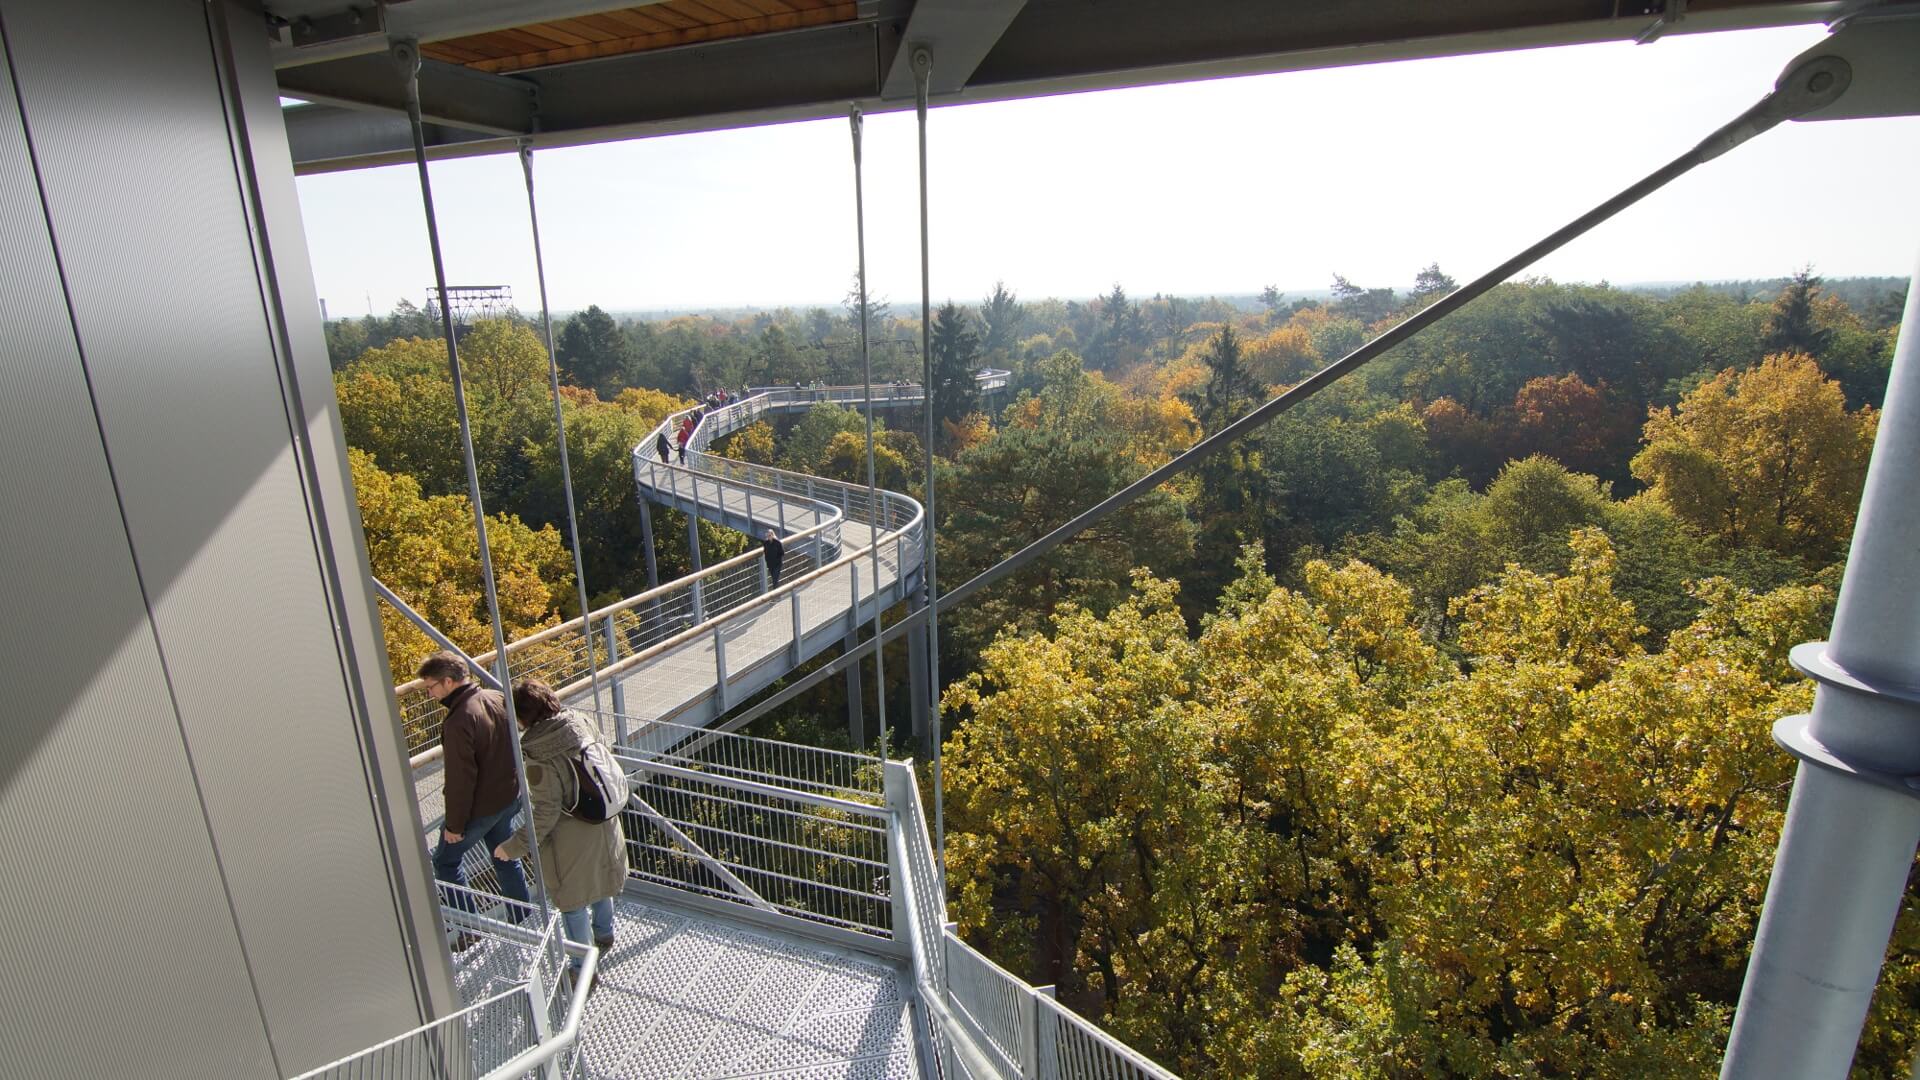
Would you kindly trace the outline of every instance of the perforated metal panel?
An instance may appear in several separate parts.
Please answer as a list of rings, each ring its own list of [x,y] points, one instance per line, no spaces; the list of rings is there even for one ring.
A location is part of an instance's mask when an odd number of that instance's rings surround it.
[[[617,902],[616,945],[603,960],[601,984],[590,999],[581,1042],[582,1076],[599,1080],[706,1080],[755,1074],[905,1080],[917,1076],[910,1017],[898,970],[886,964],[623,898]]]
[[[285,157],[254,159],[237,143],[233,69],[217,55],[213,18],[235,9],[203,0],[0,0],[8,57],[0,196],[6,267],[0,317],[0,577],[12,591],[0,661],[14,700],[0,748],[0,827],[16,845],[18,871],[0,889],[16,941],[0,942],[0,965],[27,1000],[5,999],[0,1076],[278,1076],[300,1071],[419,1022],[423,1010],[400,921],[389,837],[381,831],[299,450],[281,345],[262,278],[273,271],[248,185],[257,165],[287,172]],[[233,46],[264,63],[257,8]],[[281,255],[304,260],[297,233],[282,236]],[[116,791],[106,803],[73,792]]]

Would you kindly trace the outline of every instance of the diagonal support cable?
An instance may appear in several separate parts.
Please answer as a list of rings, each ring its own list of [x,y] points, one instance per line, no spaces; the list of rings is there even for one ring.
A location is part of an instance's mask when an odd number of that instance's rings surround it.
[[[368,579],[374,587],[378,596],[411,622],[431,640],[445,650],[458,654],[477,678],[490,689],[501,690],[502,686],[493,672],[469,655],[428,620],[414,609],[375,576]]]
[[[1401,344],[1535,262],[1605,222],[1686,173],[1787,120],[1827,107],[1845,91],[1850,79],[1846,62],[1824,54],[1796,62],[1782,74],[1771,93],[1684,153],[1553,232],[1242,417],[928,605],[924,605],[842,656],[794,681],[774,695],[729,719],[724,730],[733,730],[790,701],[819,682],[841,672],[881,646],[909,632],[938,612],[948,611],[982,589],[1007,576],[1178,475],[1188,471],[1375,358]]]
[[[651,822],[684,848],[690,856],[718,878],[743,900],[754,907],[770,912],[777,912],[777,908],[749,886],[676,824],[646,801],[636,790],[630,793],[630,808]]]

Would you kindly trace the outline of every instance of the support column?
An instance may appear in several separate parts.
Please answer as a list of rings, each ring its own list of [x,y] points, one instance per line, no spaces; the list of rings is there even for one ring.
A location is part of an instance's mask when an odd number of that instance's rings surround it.
[[[925,742],[929,728],[929,708],[932,698],[929,638],[925,622],[908,632],[907,641],[909,665],[911,708],[910,716],[911,734],[916,746]]]
[[[852,746],[857,750],[865,746],[864,708],[860,664],[855,663],[846,669],[846,684],[849,733]],[[842,653],[849,651],[859,644],[858,632],[850,632],[842,641]]]
[[[1742,1080],[1839,1080],[1847,1076],[1920,838],[1920,801],[1906,779],[1920,772],[1920,605],[1913,600],[1920,587],[1920,477],[1911,466],[1920,458],[1920,288],[1909,297],[1829,641],[1803,644],[1792,652],[1793,665],[1818,681],[1812,714],[1785,718],[1774,726],[1775,740],[1801,760],[1721,1075]]]
[[[690,561],[693,572],[697,572],[703,569],[698,530],[698,518],[690,511],[687,515],[687,529]]]
[[[659,582],[649,501],[643,495],[638,500],[643,540],[648,589],[657,588]]]

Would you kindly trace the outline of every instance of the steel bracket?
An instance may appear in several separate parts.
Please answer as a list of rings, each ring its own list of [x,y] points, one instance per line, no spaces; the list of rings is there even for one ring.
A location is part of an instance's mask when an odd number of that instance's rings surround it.
[[[1794,714],[1777,721],[1771,731],[1778,745],[1802,761],[1916,798],[1920,798],[1920,775],[1909,775],[1883,770],[1860,755],[1838,750],[1818,740],[1810,733],[1812,714]],[[1920,713],[1920,688],[1876,678],[1842,668],[1827,655],[1826,642],[1820,641],[1798,644],[1788,655],[1792,666],[1824,687],[1846,693],[1899,702]]]
[[[386,35],[385,4],[374,3],[349,7],[344,10],[330,14],[298,17],[289,22],[292,46],[303,48],[368,37],[377,37]]]

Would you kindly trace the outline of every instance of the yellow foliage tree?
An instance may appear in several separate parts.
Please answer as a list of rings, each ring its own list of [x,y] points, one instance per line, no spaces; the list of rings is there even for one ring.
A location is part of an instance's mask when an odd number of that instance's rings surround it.
[[[629,387],[621,390],[614,402],[620,409],[652,426],[656,426],[670,414],[690,407],[693,402],[662,391],[646,388]]]
[[[957,421],[941,421],[943,434],[949,457],[957,457],[968,449],[985,441],[993,433],[986,414],[976,412],[969,414]]]
[[[349,449],[349,459],[373,574],[471,656],[487,652],[493,647],[470,501],[462,494],[423,498],[418,482],[408,475],[383,472],[363,450]],[[572,589],[571,561],[558,532],[550,527],[532,530],[514,516],[498,514],[488,516],[488,533],[503,626],[508,642],[558,621],[560,600]],[[380,611],[396,685],[410,680],[419,661],[438,647],[402,616],[383,604]]]
[[[775,456],[773,429],[764,422],[757,422],[728,436],[721,450],[722,456],[755,464],[772,465]]]
[[[1254,378],[1268,387],[1292,385],[1325,364],[1306,327],[1291,322],[1248,340],[1242,345],[1242,360]]]
[[[466,481],[451,380],[443,340],[412,338],[367,351],[336,376],[335,386],[347,442],[371,454],[383,470],[411,475],[429,492],[443,494],[465,491]],[[461,338],[460,351],[478,472],[485,502],[502,498],[520,464],[518,457],[527,441],[552,441],[552,424],[545,348],[530,327],[505,320],[485,320],[475,323]]]
[[[1824,375],[1813,359],[1803,354],[1777,354],[1748,371],[1725,370],[1693,391],[1674,409],[1654,410],[1644,428],[1644,447],[1632,461],[1632,473],[1683,520],[1734,545],[1754,545],[1815,560],[1833,559],[1849,539],[1877,423],[1877,412],[1868,406],[1848,413],[1841,386]]]
[[[1784,662],[1790,644],[1814,636],[1831,600],[1819,586],[1755,594],[1714,579],[1694,587],[1703,611],[1655,654],[1641,647],[1633,607],[1614,593],[1615,553],[1598,530],[1573,531],[1571,569],[1559,576],[1514,568],[1455,603],[1466,667],[1445,660],[1422,635],[1409,591],[1365,564],[1308,564],[1302,590],[1277,589],[1252,551],[1218,610],[1191,639],[1165,582],[1137,576],[1135,596],[1102,618],[1069,608],[1046,634],[1006,635],[983,653],[981,671],[947,691],[958,725],[948,747],[950,872],[957,914],[970,937],[1186,1075],[1353,1077],[1476,1076],[1695,1077],[1716,1067],[1776,843],[1793,762],[1770,742],[1772,721],[1809,705],[1811,690]],[[1904,996],[1881,996],[1865,1046],[1894,1062],[1916,1013]],[[1898,941],[1889,985],[1914,986],[1920,965]]]

